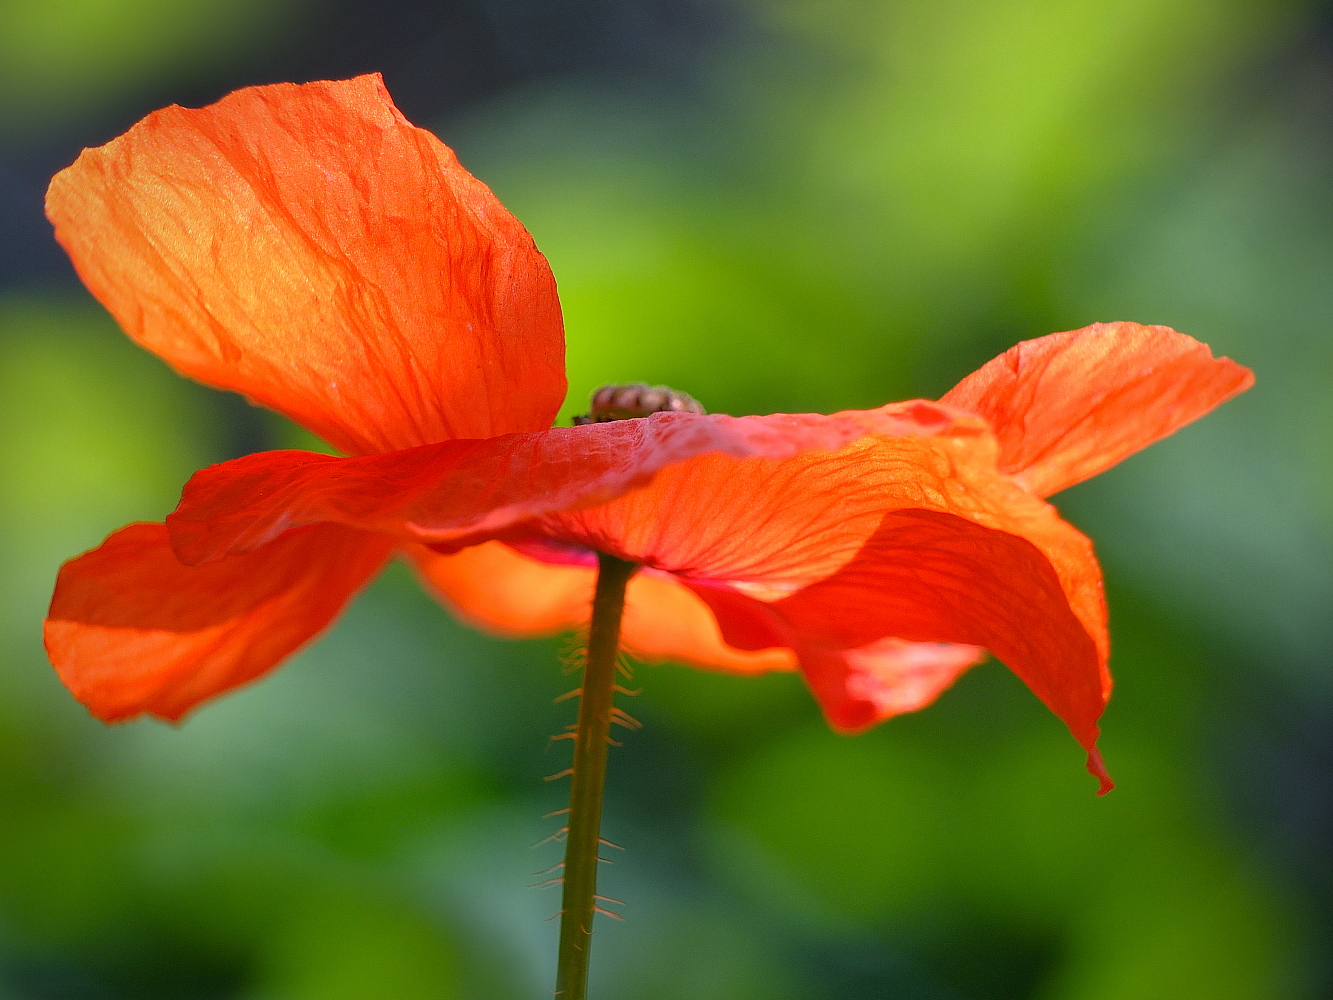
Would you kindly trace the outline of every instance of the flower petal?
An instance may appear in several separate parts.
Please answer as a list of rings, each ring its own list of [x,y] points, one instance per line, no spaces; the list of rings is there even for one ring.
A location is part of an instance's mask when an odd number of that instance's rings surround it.
[[[544,636],[588,625],[596,570],[588,567],[550,564],[521,555],[502,542],[493,541],[445,555],[418,545],[404,551],[428,591],[465,623],[486,632],[508,638],[526,638]]]
[[[1227,358],[1214,359],[1208,346],[1166,327],[1121,323],[1102,324],[1022,342],[962,380],[941,401],[979,414],[990,421],[1000,442],[1000,467],[1037,495],[1048,496],[1099,473],[1203,415],[1253,384],[1253,372]]]
[[[709,607],[687,586],[669,574],[642,569],[633,579],[627,592],[622,644],[633,656],[646,662],[669,661],[699,668],[742,674],[756,674],[797,669],[797,658],[792,650],[778,646],[745,651],[727,644]]]
[[[810,673],[805,647],[828,651],[859,650],[887,636],[918,642],[960,643],[986,648],[1012,669],[1067,726],[1082,745],[1091,751],[1097,739],[1097,723],[1112,687],[1106,664],[1108,646],[1099,571],[1090,547],[1074,529],[1053,516],[1043,532],[1030,525],[1028,537],[989,528],[951,514],[925,510],[903,510],[889,514],[857,556],[838,573],[768,607],[770,612],[797,641],[804,669]],[[851,690],[849,672],[839,664],[820,661],[815,668],[836,673],[811,682],[817,694],[832,687],[837,701],[825,695],[825,708],[836,727],[854,729],[877,721],[881,709],[875,697]],[[723,619],[726,640],[743,644]]]
[[[646,483],[665,468],[702,456],[797,461],[804,468],[813,463],[799,456],[834,452],[862,439],[889,442],[947,441],[934,462],[947,466],[949,449],[970,449],[993,467],[993,441],[982,419],[932,403],[916,402],[832,415],[744,417],[663,413],[649,417],[475,441],[455,441],[387,454],[346,459],[303,452],[270,452],[248,456],[198,472],[185,487],[180,507],[167,520],[178,557],[191,564],[254,549],[299,524],[326,521],[397,536],[403,541],[461,548],[501,534],[524,521],[607,502]],[[700,520],[711,497],[699,491],[686,511],[692,525]],[[830,506],[822,494],[797,507],[799,516],[807,518]],[[757,501],[738,488],[719,499],[739,510]],[[669,570],[680,567],[635,554],[629,557]],[[1021,492],[992,472],[992,479],[1014,494]],[[862,538],[875,524],[857,522]],[[913,454],[927,446],[903,444]],[[904,487],[915,499],[920,490]]]
[[[802,636],[799,601],[795,621],[788,620],[782,610],[786,602],[764,603],[723,585],[692,583],[692,588],[713,612],[726,642],[744,651],[784,645],[797,654],[800,670],[831,726],[843,732],[855,733],[893,716],[927,707],[967,669],[985,659],[986,651],[979,646],[938,641],[911,642],[887,634],[857,648],[839,648],[839,642],[817,632]],[[877,622],[871,621],[867,632],[877,631]]]
[[[483,630],[507,637],[529,637],[587,628],[596,573],[592,567],[550,564],[521,554],[501,542],[488,542],[448,556],[417,546],[408,552],[420,576],[436,597],[462,619]],[[646,662],[668,661],[744,674],[794,669],[796,656],[787,649],[739,650],[726,645],[710,609],[688,587],[666,575],[643,570],[630,580],[622,628],[622,645],[631,655]]]
[[[694,580],[719,584],[764,601],[775,602],[832,575],[855,559],[895,511],[928,510],[1029,541],[1049,562],[1092,635],[1104,629],[1100,574],[1089,541],[1061,519],[1053,507],[1027,492],[995,468],[995,438],[969,430],[932,435],[867,436],[834,451],[804,451],[785,458],[745,457],[714,453],[699,455],[661,469],[649,484],[601,505],[544,514],[523,527],[537,534],[609,553]],[[888,635],[918,639],[890,630],[836,646],[840,649],[854,648]],[[949,637],[925,635],[920,641],[945,640]]]
[[[374,453],[454,438],[473,438],[549,427],[565,395],[562,323],[552,274],[528,233],[433,135],[406,122],[376,74],[347,81],[246,88],[204,109],[167,108],[149,116],[118,139],[85,153],[51,182],[46,210],[83,281],[133,339],[191,377],[280,411],[349,453]]]
[[[147,712],[175,722],[200,703],[258,677],[324,629],[388,558],[391,542],[335,526],[317,526],[294,531],[259,551],[195,568],[180,564],[172,552],[164,525],[137,523],[115,532],[98,548],[63,565],[45,626],[45,647],[62,680],[93,714],[109,723]]]
[[[894,637],[886,637],[861,648],[845,651],[842,655],[847,667],[846,690],[851,697],[872,704],[876,710],[876,721],[882,721],[897,715],[919,710],[929,705],[964,672],[987,658],[987,651],[979,646],[945,642],[910,642]]]

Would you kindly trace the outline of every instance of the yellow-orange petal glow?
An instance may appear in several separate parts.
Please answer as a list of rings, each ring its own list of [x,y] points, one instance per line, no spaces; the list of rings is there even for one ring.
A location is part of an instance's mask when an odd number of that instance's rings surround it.
[[[109,722],[149,713],[175,722],[201,702],[258,678],[329,625],[351,597],[383,564],[391,551],[388,541],[330,525],[298,529],[258,551],[196,568],[181,565],[172,553],[164,525],[139,523],[115,532],[98,548],[66,563],[61,570],[45,627],[46,649],[62,680],[95,716]]]
[[[1166,327],[1121,323],[1102,324],[1022,342],[962,380],[941,401],[979,414],[991,422],[1000,443],[1000,467],[1036,495],[1047,496],[1094,476],[1201,416],[1253,385],[1253,373],[1227,358],[1213,358],[1208,346]]]
[[[634,656],[646,662],[670,661],[696,667],[740,674],[756,674],[797,669],[796,654],[791,650],[780,646],[756,650],[741,650],[727,644],[710,609],[691,589],[667,575],[645,570],[636,575],[627,592],[623,637],[623,645]]]
[[[430,591],[464,621],[486,631],[506,637],[540,636],[587,627],[596,571],[586,566],[552,564],[528,557],[499,542],[490,542],[446,556],[418,546],[407,554]],[[665,575],[644,571],[630,580],[622,626],[622,646],[643,662],[675,662],[707,669],[746,674],[795,669],[795,656],[789,649],[739,650],[726,645],[711,611],[690,589]]]
[[[595,579],[594,568],[575,565],[553,565],[522,555],[501,542],[488,542],[446,556],[419,545],[404,550],[428,590],[463,621],[484,631],[507,638],[541,637],[588,624]]]
[[[168,108],[154,113],[110,144],[86,151],[51,182],[46,210],[83,281],[133,339],[185,374],[280,411],[349,453],[375,453],[454,438],[476,438],[549,427],[565,395],[562,323],[552,274],[528,233],[433,135],[406,122],[375,74],[346,81],[246,88],[204,109]]]

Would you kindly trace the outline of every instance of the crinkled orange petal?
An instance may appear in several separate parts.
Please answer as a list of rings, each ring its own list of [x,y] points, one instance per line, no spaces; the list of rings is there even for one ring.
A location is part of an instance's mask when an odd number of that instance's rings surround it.
[[[524,555],[500,542],[489,542],[446,556],[422,547],[414,547],[408,553],[428,589],[463,620],[486,631],[508,637],[538,636],[587,627],[596,572],[588,566],[550,564]],[[710,609],[687,587],[665,575],[645,571],[636,574],[629,584],[622,628],[622,646],[644,662],[668,661],[738,673],[754,673],[795,668],[795,655],[787,649],[739,650],[726,645]]]
[[[257,678],[324,629],[388,558],[391,542],[329,524],[300,529],[255,552],[195,568],[182,565],[173,554],[163,524],[138,523],[115,532],[99,547],[63,565],[45,626],[46,649],[62,680],[95,716],[109,722],[149,713],[175,722],[201,702]]]
[[[1097,474],[1206,413],[1253,384],[1253,372],[1227,358],[1213,358],[1208,346],[1166,327],[1120,322],[1093,326],[1022,342],[971,374],[943,397],[942,402],[977,413],[990,421],[1000,442],[1000,467],[1038,496],[1048,496]]]
[[[894,502],[932,505],[926,493],[952,490],[950,467],[962,460],[984,469],[989,455],[992,484],[1018,497],[1022,492],[993,471],[993,440],[983,420],[934,403],[917,402],[831,415],[742,417],[661,413],[645,419],[608,422],[477,441],[456,441],[375,456],[340,458],[304,452],[271,452],[252,455],[197,472],[185,488],[180,506],[167,520],[176,552],[185,562],[196,563],[254,549],[299,524],[329,521],[398,537],[405,543],[463,546],[497,536],[523,522],[607,502],[663,474],[663,470],[707,456],[709,461],[761,459],[758,473],[730,485],[711,472],[676,520],[670,511],[645,511],[649,521],[623,527],[626,532],[655,533],[664,546],[674,539],[694,550],[715,539],[715,532],[702,533],[707,503],[724,503],[732,514],[789,504],[795,513],[782,524],[785,532],[799,527],[798,521],[815,519],[828,530],[810,535],[782,559],[816,573],[851,555],[834,552],[831,563],[822,548],[830,531],[846,541],[873,531],[873,520],[860,509],[856,523],[840,530],[821,511],[836,518],[842,510],[839,500],[820,486],[819,456],[858,447],[853,442],[883,442],[881,458],[857,466],[850,476],[844,460],[827,482],[858,489],[856,503],[882,511]],[[786,459],[811,472],[810,497],[765,495],[763,490],[780,488],[782,475],[765,476],[762,461],[781,463]],[[683,568],[684,553],[633,551],[606,538],[605,549],[668,570]],[[750,558],[748,544],[760,540],[753,534],[732,549],[740,565]],[[897,481],[897,492],[883,502],[875,499],[880,483]],[[931,466],[930,476],[920,474],[919,461]],[[863,472],[870,477],[856,486],[854,480]]]
[[[83,281],[133,339],[191,377],[280,411],[349,453],[374,453],[455,438],[475,438],[549,427],[565,395],[563,332],[554,279],[528,233],[431,133],[414,127],[397,111],[377,74],[346,81],[246,88],[204,109],[168,108],[154,113],[110,144],[87,151],[51,181],[46,210]]]

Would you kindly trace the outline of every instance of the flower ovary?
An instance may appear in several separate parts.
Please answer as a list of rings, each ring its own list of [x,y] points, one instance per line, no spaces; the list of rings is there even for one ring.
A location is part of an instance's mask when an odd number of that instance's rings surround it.
[[[700,403],[688,394],[664,385],[653,386],[642,382],[604,385],[591,394],[589,413],[572,418],[575,425],[645,417],[658,412],[671,412],[705,414],[706,410]]]

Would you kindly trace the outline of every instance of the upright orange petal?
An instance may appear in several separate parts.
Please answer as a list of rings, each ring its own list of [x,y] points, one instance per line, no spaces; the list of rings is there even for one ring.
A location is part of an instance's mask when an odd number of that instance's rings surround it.
[[[349,453],[375,453],[453,438],[476,438],[549,427],[565,395],[563,335],[554,279],[528,233],[432,134],[411,125],[394,106],[377,74],[347,81],[246,88],[200,110],[170,107],[152,114],[116,140],[85,153],[51,182],[46,210],[84,282],[133,339],[184,374],[280,411]]]
[[[257,678],[324,629],[359,588],[382,566],[391,551],[389,541],[329,524],[298,529],[256,552],[193,568],[180,564],[172,552],[164,525],[137,523],[115,532],[98,548],[63,565],[45,626],[46,649],[62,680],[93,714],[109,723],[147,712],[175,722],[201,702]]]
[[[1208,346],[1167,327],[1120,323],[1102,324],[1022,342],[962,380],[941,401],[977,413],[990,421],[1000,442],[1000,466],[1036,495],[1048,496],[1099,473],[1204,414],[1254,384],[1252,371],[1226,358],[1214,359]]]

